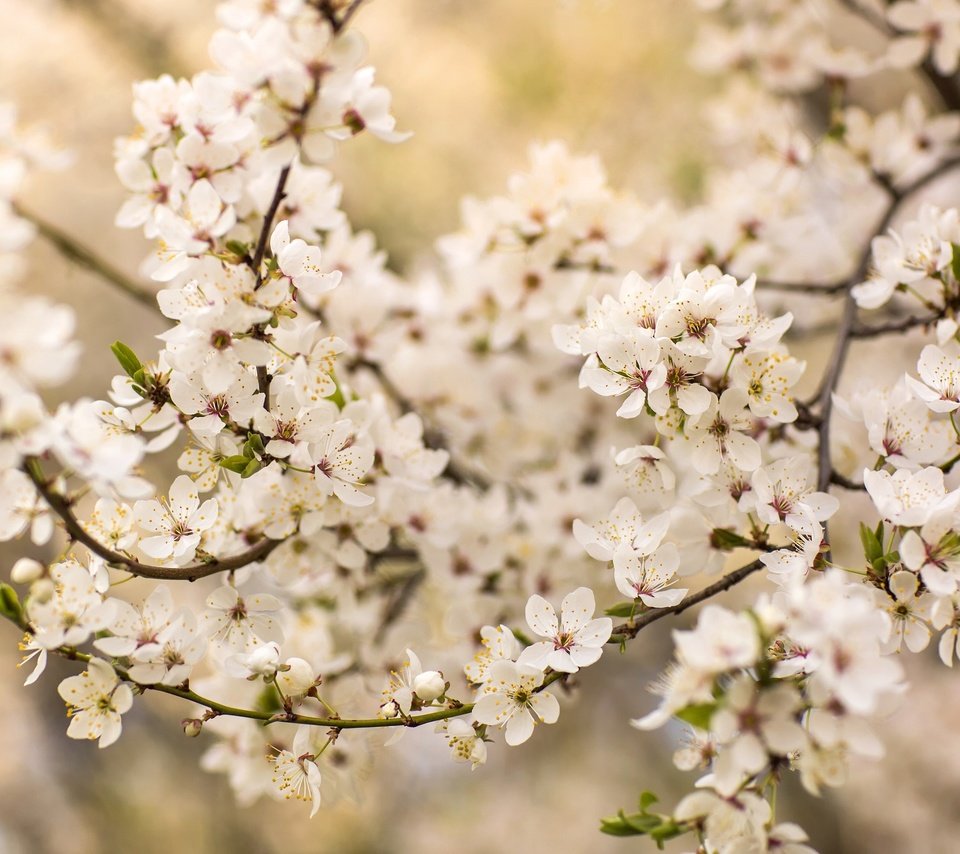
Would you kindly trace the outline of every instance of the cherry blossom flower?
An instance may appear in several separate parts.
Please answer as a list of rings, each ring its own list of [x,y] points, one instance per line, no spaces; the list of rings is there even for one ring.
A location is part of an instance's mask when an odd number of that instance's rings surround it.
[[[294,799],[311,803],[311,819],[318,812],[321,802],[321,773],[316,761],[316,755],[311,752],[312,734],[309,727],[303,726],[298,728],[290,750],[283,749],[271,758],[274,768],[272,781],[279,795],[285,799]]]
[[[899,571],[893,573],[887,581],[892,601],[888,596],[884,606],[890,617],[890,634],[883,647],[883,652],[898,652],[904,643],[911,652],[919,652],[926,648],[932,635],[928,626],[935,597],[927,593],[918,596],[919,578],[911,572]]]
[[[181,474],[171,486],[168,500],[138,501],[134,508],[135,521],[140,528],[153,535],[141,538],[138,544],[140,549],[151,558],[168,559],[180,564],[185,564],[192,560],[200,544],[203,533],[209,529],[217,519],[218,507],[216,499],[208,499],[201,504],[196,487],[190,477]]]
[[[488,681],[491,665],[500,660],[515,660],[521,651],[521,645],[510,629],[503,625],[497,627],[485,626],[480,630],[482,649],[478,651],[473,660],[467,663],[464,668],[466,677],[469,682],[478,686]]]
[[[133,695],[129,685],[120,682],[114,669],[104,660],[93,657],[88,663],[87,669],[81,674],[63,679],[58,688],[59,694],[67,704],[72,719],[66,734],[71,738],[97,740],[101,749],[113,744],[119,737],[122,729],[121,716],[133,706]]]
[[[288,222],[284,220],[276,225],[270,239],[270,247],[275,257],[280,273],[290,281],[293,287],[302,292],[309,298],[316,299],[322,294],[335,288],[340,282],[342,275],[339,271],[326,272],[321,265],[321,253],[318,247],[308,245],[305,241],[298,238],[291,241]]]
[[[595,663],[600,657],[614,625],[610,617],[592,618],[596,608],[594,594],[590,588],[580,587],[565,596],[562,602],[559,620],[553,606],[540,595],[531,596],[526,605],[526,619],[532,630],[538,635],[549,640],[535,643],[523,650],[517,660],[517,665],[530,666],[544,671],[547,667],[557,671],[575,673],[582,667]]]
[[[474,719],[479,723],[504,728],[507,745],[515,746],[523,743],[529,739],[537,725],[555,723],[559,717],[559,703],[552,693],[538,689],[543,684],[544,674],[539,669],[500,659],[490,666],[489,676],[473,709]]]

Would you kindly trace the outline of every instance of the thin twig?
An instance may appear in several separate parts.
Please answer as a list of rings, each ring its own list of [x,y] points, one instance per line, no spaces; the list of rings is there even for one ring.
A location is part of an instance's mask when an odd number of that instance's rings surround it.
[[[264,559],[281,544],[284,540],[263,539],[247,550],[236,555],[182,567],[167,567],[145,564],[109,548],[86,531],[74,514],[69,500],[52,489],[50,482],[44,477],[35,458],[28,458],[24,469],[49,507],[63,522],[65,528],[72,539],[79,542],[109,563],[139,577],[164,580],[183,580],[192,581],[219,573],[233,571]]]
[[[263,284],[261,267],[272,228],[273,221],[285,194],[285,187],[292,167],[288,165],[280,171],[274,194],[263,221],[255,253],[250,263],[251,268],[257,276],[256,290]]]
[[[346,28],[352,18],[359,10],[365,0],[353,0],[340,19],[339,25],[336,29],[338,32]]]
[[[829,486],[832,469],[830,457],[830,438],[832,403],[832,396],[841,375],[853,336],[857,310],[857,305],[852,293],[852,286],[864,280],[870,268],[872,256],[872,237],[863,249],[856,271],[848,280],[851,287],[847,290],[835,347],[822,379],[816,400],[818,404],[821,421],[819,428],[820,444],[818,451],[818,489],[825,490]],[[873,235],[882,234],[888,229],[904,201],[912,195],[960,165],[960,158],[954,157],[945,161],[901,190],[892,198],[878,224],[873,230]]]
[[[621,638],[634,638],[644,628],[652,623],[669,616],[675,616],[700,603],[734,586],[755,572],[763,568],[764,564],[758,559],[733,571],[718,581],[686,599],[672,608],[652,609],[634,619],[614,628],[611,643],[620,642]]]
[[[863,339],[882,336],[888,334],[903,332],[920,326],[927,327],[931,326],[941,319],[941,315],[929,315],[923,317],[911,316],[874,325],[855,324],[850,333],[852,338]]]
[[[159,308],[155,295],[137,284],[90,249],[65,232],[24,207],[17,202],[14,207],[17,214],[34,225],[39,235],[50,243],[68,260],[106,280],[140,303],[159,313]]]
[[[830,479],[830,483],[851,491],[862,491],[866,489],[865,484],[851,480],[835,470],[831,470]]]
[[[830,283],[825,283],[785,281],[779,281],[760,279],[756,282],[757,288],[770,291],[777,291],[818,295],[825,296],[837,296],[844,292],[850,285],[849,278]]]
[[[399,727],[414,728],[469,714],[474,710],[474,703],[463,704],[449,699],[445,708],[424,713],[393,718],[347,719],[336,717],[321,718],[290,712],[277,713],[233,707],[199,695],[187,686],[143,685],[136,683],[122,666],[110,664],[119,677],[136,685],[144,692],[150,690],[174,696],[200,705],[219,715],[258,720],[266,724],[278,722],[325,727],[336,730]],[[732,587],[762,567],[761,561],[757,560],[730,573],[719,581],[687,599],[673,608],[652,610],[629,623],[615,628],[609,643],[619,644],[635,637],[646,626],[664,617],[676,615]],[[52,651],[68,659],[89,662],[93,656],[70,647],[61,647]],[[547,673],[541,685],[534,690],[535,694],[568,675],[554,671]],[[18,620],[9,614],[3,614],[25,631],[32,633],[30,623],[24,618]]]

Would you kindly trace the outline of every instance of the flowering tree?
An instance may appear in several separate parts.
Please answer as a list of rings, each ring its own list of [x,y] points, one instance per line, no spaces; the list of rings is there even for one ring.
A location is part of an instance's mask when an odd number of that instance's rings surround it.
[[[116,224],[141,229],[153,246],[138,284],[117,273],[107,257],[36,219],[17,197],[26,170],[63,167],[66,159],[36,134],[17,130],[12,108],[0,115],[0,247],[8,271],[36,233],[171,321],[156,355],[113,344],[120,370],[104,400],[78,400],[49,413],[38,393],[68,380],[78,364],[71,309],[6,288],[0,292],[0,539],[59,540],[53,563],[21,557],[0,589],[0,611],[20,629],[35,683],[51,653],[81,663],[58,687],[71,717],[67,736],[113,744],[131,707],[157,691],[185,701],[184,733],[213,735],[202,765],[226,774],[242,803],[266,794],[320,805],[323,788],[349,786],[364,757],[353,747],[356,730],[383,729],[394,739],[427,724],[455,761],[483,765],[490,744],[519,745],[562,715],[558,689],[592,683],[578,672],[634,642],[648,625],[706,602],[693,629],[674,631],[675,661],[666,665],[654,711],[638,691],[639,730],[681,720],[690,730],[677,767],[702,773],[692,794],[660,813],[651,794],[601,824],[606,833],[663,841],[690,833],[702,852],[810,851],[803,829],[774,817],[777,786],[793,771],[811,793],[843,783],[849,754],[881,755],[869,721],[906,687],[897,654],[925,650],[936,632],[944,665],[960,654],[960,490],[954,468],[960,459],[960,214],[929,202],[960,164],[960,1],[698,0],[708,18],[693,58],[727,82],[707,113],[717,152],[699,206],[646,205],[609,187],[600,163],[555,143],[533,147],[528,170],[511,177],[504,197],[464,201],[462,230],[439,241],[439,269],[404,279],[389,270],[371,235],[353,231],[339,207],[340,188],[322,165],[362,132],[392,144],[404,140],[352,26],[362,0],[228,0],[209,48],[216,69],[181,81],[166,75],[134,86],[135,133],[116,142],[116,173],[129,193]],[[870,386],[840,388],[852,346],[887,335],[893,345]],[[859,101],[863,79],[901,77],[907,98],[871,113]],[[827,331],[833,348],[805,395],[805,364],[788,349]],[[749,608],[735,611],[711,600],[753,575],[763,579]],[[145,460],[177,446],[177,475],[164,484],[146,478]],[[830,533],[858,524],[857,544]]]

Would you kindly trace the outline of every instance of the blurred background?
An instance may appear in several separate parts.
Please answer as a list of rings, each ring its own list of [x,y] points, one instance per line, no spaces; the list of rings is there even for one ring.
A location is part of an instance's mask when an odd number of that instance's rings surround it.
[[[641,788],[655,788],[669,809],[688,783],[669,763],[679,730],[644,735],[628,726],[628,719],[650,710],[655,700],[643,690],[669,656],[669,626],[663,620],[630,647],[622,661],[607,660],[588,676],[605,687],[567,700],[559,723],[519,750],[496,748],[487,766],[475,771],[450,763],[440,740],[416,731],[388,751],[357,802],[324,807],[312,822],[304,809],[264,801],[244,809],[236,805],[224,779],[199,769],[204,743],[180,735],[184,705],[151,695],[124,718],[124,738],[107,752],[69,739],[55,684],[75,669],[54,661],[38,685],[22,690],[14,629],[0,626],[0,728],[0,854],[28,852],[339,852],[343,854],[545,852],[617,852],[651,849],[648,841],[605,838],[596,829],[600,816],[633,806]],[[712,86],[685,65],[693,25],[692,5],[674,0],[371,0],[357,19],[382,83],[392,89],[399,126],[416,134],[406,145],[390,146],[362,137],[344,149],[331,168],[345,185],[344,206],[357,228],[372,228],[399,272],[429,263],[434,239],[457,227],[459,197],[499,193],[508,174],[524,165],[529,142],[562,137],[575,150],[600,153],[615,185],[651,202],[664,193],[695,198],[703,145],[700,109]],[[138,232],[119,231],[111,223],[124,195],[113,173],[112,139],[130,131],[130,83],[165,71],[186,76],[209,65],[205,46],[214,26],[214,0],[0,0],[0,19],[8,32],[0,58],[0,99],[16,100],[25,122],[42,124],[77,156],[71,171],[36,177],[24,197],[30,210],[109,254],[117,266],[133,275],[147,248]],[[817,800],[788,785],[777,818],[800,820],[821,852],[955,852],[960,824],[960,732],[944,709],[960,709],[960,685],[929,653],[905,660],[914,683],[909,714],[894,712],[879,728],[890,753],[884,764],[854,763],[850,787]],[[115,366],[107,346],[122,325],[124,341],[147,353],[161,327],[158,317],[63,260],[40,240],[30,249],[31,271],[22,286],[73,305],[85,351],[81,371],[66,394],[102,396]]]

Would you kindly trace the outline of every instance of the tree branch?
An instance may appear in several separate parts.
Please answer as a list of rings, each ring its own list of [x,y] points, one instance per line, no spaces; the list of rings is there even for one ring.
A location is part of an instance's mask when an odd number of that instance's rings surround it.
[[[68,260],[98,276],[118,288],[133,299],[159,313],[159,308],[155,294],[143,288],[66,232],[53,225],[34,213],[26,209],[20,203],[14,203],[14,210],[21,217],[34,225],[39,235],[46,240]]]
[[[888,334],[903,332],[921,326],[927,327],[931,326],[941,319],[941,315],[929,315],[923,317],[911,316],[874,325],[854,324],[849,335],[853,338],[864,339],[878,337]]]
[[[261,267],[272,228],[273,221],[285,194],[285,187],[292,167],[288,165],[282,169],[279,175],[272,200],[264,217],[254,256],[250,262],[250,266],[257,278],[255,290],[263,284],[263,279]]]
[[[345,719],[337,717],[317,717],[288,712],[275,713],[233,707],[199,695],[187,686],[143,685],[132,680],[122,666],[110,663],[119,677],[137,686],[144,692],[151,690],[188,700],[208,709],[216,714],[258,720],[265,724],[280,722],[324,727],[337,730],[394,727],[402,726],[412,728],[470,714],[473,710],[474,703],[463,704],[450,699],[446,708],[426,713],[389,719]],[[621,643],[636,637],[644,627],[664,617],[676,615],[732,587],[762,567],[762,562],[757,560],[730,573],[722,579],[698,592],[673,608],[651,610],[633,621],[615,628],[609,643]],[[89,662],[93,656],[70,647],[62,647],[51,651],[68,659]],[[550,670],[535,692],[539,692],[569,675]],[[25,631],[32,633],[30,625],[24,617],[18,620],[9,613],[3,613],[5,617]]]
[[[669,616],[675,616],[729,589],[765,566],[762,562],[758,559],[729,573],[720,580],[687,598],[673,608],[655,609],[649,610],[638,617],[614,628],[610,643],[618,643],[625,639],[632,639],[644,628],[652,623]]]
[[[839,381],[852,340],[856,321],[857,306],[852,294],[852,286],[864,280],[869,272],[872,255],[872,238],[888,229],[904,201],[942,176],[960,165],[960,158],[954,157],[944,161],[894,195],[862,252],[856,271],[847,281],[849,285],[846,295],[835,347],[822,379],[816,398],[820,414],[818,461],[818,490],[827,490],[831,480],[830,437],[832,405],[832,395]]]
[[[192,581],[223,572],[234,571],[250,564],[264,559],[281,544],[283,540],[263,539],[249,549],[236,555],[182,567],[167,567],[145,564],[107,547],[86,531],[74,514],[70,501],[52,489],[50,482],[44,477],[36,458],[28,458],[24,469],[49,507],[62,521],[72,540],[79,542],[109,563],[139,577],[163,580],[183,580]]]

